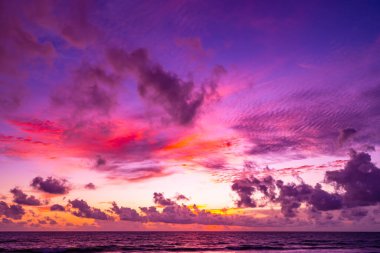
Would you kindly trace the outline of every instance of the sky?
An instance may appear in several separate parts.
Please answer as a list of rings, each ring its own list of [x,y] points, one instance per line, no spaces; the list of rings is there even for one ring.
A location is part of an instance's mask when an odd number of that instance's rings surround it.
[[[168,1],[81,1],[16,1],[0,1],[0,230],[97,230],[159,230],[340,231],[380,231],[380,14],[380,1],[357,1],[231,1]]]

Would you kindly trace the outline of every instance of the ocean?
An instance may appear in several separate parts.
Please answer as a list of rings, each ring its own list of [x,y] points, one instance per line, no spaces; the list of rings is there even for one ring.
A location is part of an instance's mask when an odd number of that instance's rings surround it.
[[[0,252],[7,252],[191,252],[287,252],[380,252],[380,233],[348,232],[0,232]]]

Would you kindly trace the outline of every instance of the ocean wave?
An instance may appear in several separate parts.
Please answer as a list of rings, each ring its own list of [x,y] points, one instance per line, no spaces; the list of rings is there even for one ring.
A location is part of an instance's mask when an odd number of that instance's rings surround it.
[[[44,253],[67,252],[220,252],[235,252],[239,251],[262,252],[363,252],[378,252],[380,248],[380,233],[281,233],[233,232],[80,232],[42,233],[0,233],[0,252],[32,252]]]

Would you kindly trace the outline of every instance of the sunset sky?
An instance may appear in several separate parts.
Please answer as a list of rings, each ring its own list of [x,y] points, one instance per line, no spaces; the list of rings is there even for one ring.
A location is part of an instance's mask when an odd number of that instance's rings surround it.
[[[0,230],[318,230],[353,230],[380,231],[380,1],[197,1],[139,1],[17,1],[0,1]]]

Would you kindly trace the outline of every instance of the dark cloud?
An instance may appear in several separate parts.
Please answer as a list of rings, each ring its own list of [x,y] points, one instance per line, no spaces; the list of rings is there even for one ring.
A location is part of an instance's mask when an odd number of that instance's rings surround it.
[[[176,200],[179,201],[189,201],[190,199],[184,195],[182,194],[177,194],[175,197]]]
[[[280,191],[279,196],[274,200],[280,204],[282,213],[287,217],[292,217],[296,216],[297,209],[304,203],[319,211],[323,211],[334,210],[342,208],[342,199],[340,195],[336,194],[332,194],[322,190],[320,185],[318,183],[313,189],[313,187],[304,183],[298,184],[298,185],[293,183],[285,184],[279,179],[276,183]]]
[[[341,129],[340,131],[338,140],[340,144],[342,144],[346,141],[351,137],[357,133],[357,130],[353,128],[344,128],[346,129]]]
[[[256,201],[252,198],[252,194],[256,192],[261,192],[267,200],[273,201],[275,197],[275,184],[274,186],[275,181],[272,177],[268,176],[261,181],[254,177],[235,180],[231,186],[232,190],[238,193],[239,199],[236,203],[238,207],[256,207],[257,205]]]
[[[363,148],[364,151],[369,152],[377,150],[376,149],[374,146],[370,145],[365,145]]]
[[[18,220],[22,218],[25,213],[25,212],[22,206],[18,205],[9,205],[5,202],[4,201],[0,201],[0,215],[4,215],[5,217],[14,219]]]
[[[254,177],[237,179],[233,183],[231,187],[238,195],[239,199],[236,203],[238,207],[257,207],[258,192],[262,194],[261,200],[267,200],[269,203],[280,204],[282,213],[287,217],[292,217],[296,216],[298,208],[300,208],[303,203],[315,211],[324,211],[337,210],[360,206],[370,206],[380,203],[380,169],[375,166],[371,161],[370,155],[364,152],[358,153],[352,150],[351,153],[351,158],[346,164],[344,169],[325,172],[325,182],[336,186],[337,190],[345,190],[341,193],[331,193],[323,190],[321,185],[317,184],[313,187],[303,182],[298,184],[294,183],[285,183],[280,180],[275,180],[269,176],[261,180]]]
[[[10,220],[6,218],[2,218],[1,223],[6,224],[12,224],[13,223],[12,220]]]
[[[175,202],[168,198],[165,198],[163,194],[164,193],[160,193],[154,192],[153,197],[154,203],[161,206],[167,206],[174,205],[175,203]]]
[[[190,224],[213,225],[221,225],[240,226],[253,227],[258,226],[262,226],[270,220],[259,220],[249,216],[239,215],[228,215],[214,214],[206,210],[197,209],[199,208],[196,205],[190,206],[175,204],[164,207],[161,212],[155,207],[141,207],[140,209],[142,213],[141,216],[143,221],[152,222],[159,222],[177,224]]]
[[[304,183],[299,184],[291,183],[285,184],[280,180],[275,181],[272,177],[268,176],[260,180],[254,177],[235,180],[231,188],[238,194],[239,199],[236,203],[238,207],[258,207],[257,200],[258,198],[261,202],[260,206],[265,206],[269,203],[276,203],[280,204],[282,213],[287,217],[292,217],[296,216],[297,209],[304,203],[318,211],[336,210],[342,208],[342,198],[340,195],[333,193],[329,193],[323,190],[320,184],[313,187]],[[261,193],[261,198],[258,197]]]
[[[118,207],[116,203],[113,203],[112,211],[122,220],[141,222],[157,222],[177,224],[191,224],[214,225],[218,225],[251,226],[263,225],[266,221],[255,219],[251,217],[236,215],[228,215],[214,214],[206,210],[200,210],[196,205],[190,206],[182,205],[172,202],[171,204],[163,207],[162,211],[159,211],[155,206],[145,207],[140,207],[141,214],[135,210],[127,207]]]
[[[335,193],[329,193],[323,190],[322,189],[320,184],[317,184],[314,188],[309,200],[309,202],[316,210],[321,211],[325,211],[341,209],[343,206],[343,200],[341,196],[339,194]]]
[[[89,183],[84,186],[86,188],[84,189],[95,190],[96,188],[96,187],[93,183]]]
[[[236,203],[238,207],[256,207],[256,203],[251,197],[255,189],[251,184],[251,181],[248,179],[239,179],[241,180],[236,180],[234,181],[232,187],[231,185],[231,189],[237,193],[239,197],[239,199]]]
[[[145,220],[144,217],[140,216],[140,214],[134,209],[126,207],[118,207],[118,206],[114,201],[111,210],[112,211],[119,216],[120,220],[131,221],[143,221]]]
[[[47,224],[47,221],[45,220],[38,220],[38,224],[43,225]]]
[[[106,165],[106,160],[104,158],[100,157],[99,156],[96,160],[96,165],[94,166],[99,167]]]
[[[45,219],[41,219],[37,220],[37,224],[31,224],[32,226],[41,227],[38,225],[56,225],[58,224],[56,220],[55,220],[50,217],[46,216],[46,217],[43,218]]]
[[[45,220],[51,225],[56,225],[57,223],[58,222],[50,217],[45,217]]]
[[[77,209],[72,211],[72,214],[79,217],[87,218],[91,218],[101,220],[107,220],[111,218],[105,213],[99,209],[98,208],[94,208],[89,206],[86,201],[77,199],[73,200],[70,200],[69,203],[70,204],[72,208]]]
[[[13,201],[18,204],[24,205],[37,206],[42,205],[42,202],[34,196],[33,195],[29,196],[24,193],[21,189],[17,188],[14,188],[9,191],[13,194]]]
[[[182,125],[186,125],[191,123],[197,115],[207,96],[215,94],[216,82],[211,82],[202,86],[197,92],[195,89],[195,85],[193,81],[185,81],[175,74],[164,70],[162,66],[151,61],[148,55],[147,50],[143,49],[138,49],[129,53],[121,49],[109,49],[108,54],[108,59],[116,70],[121,72],[126,70],[132,73],[136,76],[138,83],[138,91],[141,97],[149,101],[162,107],[171,118],[177,123]],[[219,67],[213,72],[218,77],[225,72],[224,68]]]
[[[63,179],[58,179],[51,177],[46,178],[45,180],[41,177],[35,177],[32,182],[31,185],[34,189],[48,193],[55,194],[66,194],[70,191],[70,187],[68,184],[67,180]]]
[[[147,217],[148,221],[153,222],[175,223],[180,224],[186,224],[197,223],[195,219],[197,215],[188,207],[184,205],[182,205],[174,204],[169,206],[165,206],[161,213],[156,208],[141,209],[142,213],[143,211]]]
[[[118,216],[120,220],[139,222],[158,222],[176,224],[190,224],[213,225],[220,225],[243,226],[251,227],[260,226],[266,226],[271,225],[272,221],[269,219],[256,219],[250,216],[238,215],[227,215],[215,214],[208,211],[199,209],[196,205],[188,206],[175,203],[169,206],[165,206],[160,212],[155,206],[147,207],[141,207],[139,212],[134,209],[127,207],[120,207],[115,203],[113,203],[112,207],[109,211]],[[79,217],[106,220],[113,219],[100,209],[90,207],[85,201],[77,199],[69,202],[70,207],[73,214]],[[9,207],[6,203],[0,202],[0,214],[3,215],[4,213],[6,218],[20,219],[24,213],[22,207],[14,205]],[[54,219],[47,217],[43,219],[39,219],[35,225],[44,225],[48,224],[52,225],[56,225],[57,223]],[[51,206],[51,210],[60,210],[64,209],[63,206],[57,205]],[[284,221],[278,218],[277,219],[277,223],[283,223]],[[12,212],[8,211],[12,208]]]
[[[361,208],[348,208],[350,209],[343,210],[341,214],[341,217],[345,219],[356,221],[360,220],[367,216],[369,212],[367,209]]]
[[[65,211],[65,207],[61,205],[57,204],[55,204],[51,206],[50,209],[52,211]]]
[[[113,74],[109,73],[101,66],[93,66],[84,63],[73,73],[73,80],[67,84],[61,86],[55,91],[51,97],[52,104],[57,107],[65,110],[69,110],[69,113],[76,115],[83,115],[84,112],[91,112],[105,114],[107,115],[117,103],[117,89],[119,82],[119,78]]]
[[[380,169],[375,166],[371,161],[371,157],[369,154],[362,152],[358,153],[352,149],[351,154],[350,153],[351,158],[342,170],[330,171],[326,171],[325,178],[326,182],[335,184],[338,189],[342,189],[345,191],[342,195],[346,206],[362,206],[373,205],[380,202]]]

